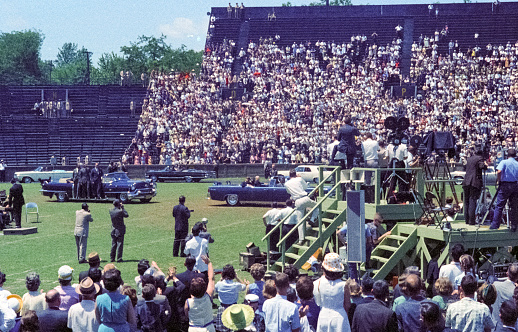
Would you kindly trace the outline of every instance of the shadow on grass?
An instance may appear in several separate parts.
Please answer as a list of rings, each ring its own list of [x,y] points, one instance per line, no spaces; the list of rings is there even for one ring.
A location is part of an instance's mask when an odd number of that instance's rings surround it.
[[[217,204],[212,204],[208,206],[215,207],[219,207],[217,208],[224,207],[231,208],[248,207],[246,208],[253,207],[260,207],[264,208],[265,207],[270,208],[272,204],[271,202],[259,202],[253,203],[255,202],[252,202],[248,203],[240,203],[234,206],[231,206],[225,203]],[[285,205],[286,204],[280,203],[278,203],[278,207],[284,207]]]

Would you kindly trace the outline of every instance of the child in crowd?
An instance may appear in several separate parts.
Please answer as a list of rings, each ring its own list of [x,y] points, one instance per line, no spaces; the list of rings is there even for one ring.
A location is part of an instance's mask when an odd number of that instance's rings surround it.
[[[221,322],[221,316],[224,310],[234,304],[236,304],[239,296],[239,292],[245,290],[248,283],[246,280],[242,281],[238,278],[232,265],[228,264],[223,268],[222,275],[222,279],[216,283],[215,287],[220,303],[216,320],[216,329],[219,331],[225,331],[225,328]],[[237,282],[233,280],[237,280]]]
[[[248,294],[254,294],[258,296],[259,300],[259,310],[263,311],[262,310],[262,306],[265,300],[263,294],[264,285],[265,283],[263,279],[265,275],[266,270],[263,264],[256,263],[251,266],[250,271],[251,276],[254,280],[254,283],[248,284],[246,292]]]
[[[160,332],[164,331],[164,321],[165,317],[161,311],[160,305],[154,302],[153,300],[156,294],[156,289],[154,285],[150,284],[146,284],[142,289],[142,295],[145,301],[143,305],[136,306],[137,328],[144,332]]]

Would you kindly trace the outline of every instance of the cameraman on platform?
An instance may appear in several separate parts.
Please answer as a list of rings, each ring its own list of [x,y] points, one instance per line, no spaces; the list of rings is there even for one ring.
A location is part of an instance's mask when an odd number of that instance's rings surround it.
[[[482,177],[482,171],[487,169],[487,165],[484,161],[482,149],[477,149],[474,155],[468,158],[466,164],[466,170],[465,177],[462,183],[464,195],[464,202],[463,206],[464,210],[464,215],[466,224],[475,225],[476,219],[475,215],[477,202],[480,196],[483,184]]]
[[[518,211],[518,161],[515,160],[516,155],[516,151],[514,148],[510,148],[507,152],[508,158],[500,162],[497,167],[497,183],[498,187],[497,192],[497,199],[493,218],[490,229],[498,229],[501,222],[503,209],[509,199],[510,215],[510,228],[511,232],[515,232],[517,230],[518,222],[516,215]]]

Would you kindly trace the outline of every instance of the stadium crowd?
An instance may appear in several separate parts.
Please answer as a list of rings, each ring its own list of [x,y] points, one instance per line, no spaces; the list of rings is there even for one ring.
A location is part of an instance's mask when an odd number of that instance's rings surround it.
[[[488,46],[484,49],[475,48],[462,52],[454,42],[449,55],[440,55],[434,38],[426,38],[412,45],[411,75],[405,81],[416,82],[423,90],[416,98],[394,99],[384,84],[391,77],[400,75],[401,39],[384,46],[367,43],[366,36],[353,36],[350,43],[338,44],[326,42],[308,43],[283,47],[278,46],[276,38],[265,38],[257,42],[250,42],[246,50],[237,50],[233,41],[226,41],[221,45],[207,47],[199,76],[153,72],[150,78],[149,95],[145,102],[136,136],[122,159],[136,163],[187,164],[238,163],[261,163],[267,160],[276,163],[326,163],[330,157],[326,147],[337,133],[346,114],[351,115],[355,126],[363,133],[371,132],[377,140],[386,140],[390,131],[384,128],[384,119],[395,114],[410,118],[409,136],[436,131],[451,131],[458,142],[457,160],[466,158],[473,153],[475,145],[485,145],[492,150],[493,159],[501,149],[514,144],[516,133],[516,101],[518,94],[517,64],[518,44]],[[244,88],[245,94],[240,98],[224,98],[224,88]],[[240,69],[239,75],[232,76],[232,67]]]
[[[359,279],[347,279],[347,270],[336,253],[326,254],[313,277],[299,274],[299,270],[291,265],[273,275],[267,275],[264,264],[255,263],[250,268],[251,282],[239,279],[232,265],[223,266],[220,279],[216,284],[212,263],[207,256],[196,257],[189,255],[185,260],[185,272],[178,273],[174,266],[164,273],[157,264],[144,259],[138,262],[134,281],[128,276],[123,276],[112,262],[101,268],[99,255],[94,252],[89,255],[88,268],[77,276],[73,268],[65,264],[58,271],[59,285],[45,292],[40,290],[41,277],[35,272],[29,272],[26,277],[27,292],[21,296],[9,293],[9,280],[0,271],[0,331],[222,331],[283,331],[435,331],[515,331],[518,314],[518,264],[510,264],[505,280],[481,280],[476,272],[474,260],[460,243],[451,247],[451,262],[438,267],[437,260],[431,260],[423,280],[419,267],[413,266],[407,267],[391,290],[385,280],[374,281],[368,274]],[[207,269],[201,272],[199,259]]]

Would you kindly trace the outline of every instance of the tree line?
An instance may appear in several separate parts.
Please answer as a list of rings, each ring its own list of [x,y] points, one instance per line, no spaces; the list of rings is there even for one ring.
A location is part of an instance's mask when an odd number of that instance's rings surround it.
[[[75,43],[64,43],[54,60],[45,60],[41,59],[40,51],[44,38],[43,32],[32,30],[26,30],[7,33],[0,33],[0,84],[9,85],[68,84],[119,84],[121,71],[132,71],[135,81],[139,81],[142,73],[148,74],[153,70],[168,72],[172,70],[182,72],[198,71],[202,60],[202,51],[187,50],[185,45],[175,49],[168,44],[164,35],[159,37],[139,36],[136,42],[132,42],[127,46],[122,46],[119,54],[113,52],[102,54],[95,65],[92,61],[91,52]]]

